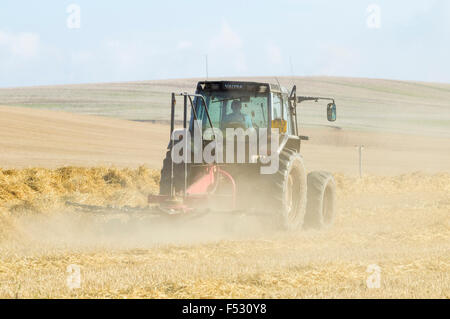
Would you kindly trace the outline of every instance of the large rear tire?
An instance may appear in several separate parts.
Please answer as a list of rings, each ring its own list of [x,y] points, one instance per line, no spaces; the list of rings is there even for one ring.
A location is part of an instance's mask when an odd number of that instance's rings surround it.
[[[283,150],[280,155],[279,160],[279,169],[275,176],[274,190],[272,194],[272,197],[275,204],[275,208],[278,212],[277,218],[281,227],[286,230],[295,230],[303,225],[306,209],[307,181],[306,173],[302,158],[298,153],[288,150]]]
[[[308,174],[307,181],[307,205],[305,219],[305,227],[319,229],[326,227],[331,226],[334,221],[336,214],[336,185],[333,175],[327,172],[317,171]]]

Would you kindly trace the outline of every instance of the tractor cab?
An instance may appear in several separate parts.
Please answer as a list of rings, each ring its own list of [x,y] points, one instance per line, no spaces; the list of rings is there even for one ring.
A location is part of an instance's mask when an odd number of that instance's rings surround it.
[[[333,123],[336,119],[336,106],[333,98],[319,97],[297,96],[295,84],[290,91],[278,84],[251,82],[229,81],[205,81],[198,83],[192,109],[190,125],[192,131],[195,119],[201,121],[203,129],[210,127],[218,128],[224,132],[226,128],[258,129],[263,128],[267,129],[272,128],[279,129],[279,133],[291,136],[299,136],[297,120],[297,104],[307,101],[327,100],[331,102],[327,106],[327,120]]]
[[[203,129],[210,127],[207,111],[213,128],[218,128],[224,132],[228,128],[241,128],[245,130],[252,128],[257,130],[261,128],[279,128],[281,133],[294,134],[293,128],[294,124],[291,118],[289,110],[289,96],[287,90],[276,85],[266,83],[227,81],[219,81],[215,82],[198,82],[196,93],[204,98],[196,97],[194,101],[195,109],[191,115],[190,128],[192,131],[195,118],[202,122]]]

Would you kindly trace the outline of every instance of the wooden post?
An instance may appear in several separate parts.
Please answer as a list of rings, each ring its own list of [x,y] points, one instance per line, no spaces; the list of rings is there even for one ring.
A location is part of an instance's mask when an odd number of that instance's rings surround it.
[[[362,150],[364,149],[364,145],[356,145],[354,146],[358,148],[359,160],[359,175],[361,179],[363,175],[362,160]]]

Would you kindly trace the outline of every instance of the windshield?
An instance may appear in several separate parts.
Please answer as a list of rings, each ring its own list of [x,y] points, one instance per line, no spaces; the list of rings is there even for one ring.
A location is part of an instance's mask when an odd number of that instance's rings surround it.
[[[236,128],[240,127],[246,129],[251,128],[267,128],[268,120],[268,93],[259,93],[240,91],[204,91],[200,93],[205,98],[211,120],[214,127],[223,130],[227,128]],[[210,126],[203,106],[201,100],[197,98],[195,102],[198,119],[202,121],[203,129],[209,128]]]

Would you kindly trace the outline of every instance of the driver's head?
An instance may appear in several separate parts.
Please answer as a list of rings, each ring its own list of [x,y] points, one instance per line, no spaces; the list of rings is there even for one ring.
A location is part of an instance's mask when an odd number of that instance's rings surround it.
[[[241,101],[237,100],[236,100],[232,102],[231,107],[232,111],[236,113],[239,113],[242,107],[242,105]]]

